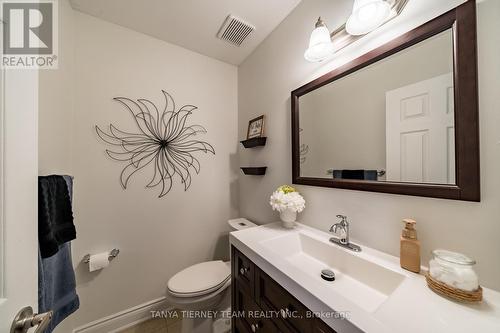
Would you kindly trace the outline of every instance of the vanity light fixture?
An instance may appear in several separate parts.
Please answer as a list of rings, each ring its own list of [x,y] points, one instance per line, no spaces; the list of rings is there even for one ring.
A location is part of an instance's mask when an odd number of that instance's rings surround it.
[[[355,0],[354,3],[352,12],[346,24],[346,31],[352,35],[364,35],[374,30],[387,21],[391,13],[391,8],[389,2],[385,0]]]
[[[309,46],[304,55],[305,59],[311,62],[317,62],[322,61],[330,57],[335,52],[343,48],[398,16],[402,12],[409,0],[354,0],[353,9],[351,14],[346,23],[334,31],[330,33],[324,22],[320,17],[316,23],[315,28],[311,34],[309,42]]]

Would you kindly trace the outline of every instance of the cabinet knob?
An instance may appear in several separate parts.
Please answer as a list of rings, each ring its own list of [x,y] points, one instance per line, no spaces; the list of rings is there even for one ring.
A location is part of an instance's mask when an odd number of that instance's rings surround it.
[[[259,323],[256,323],[251,325],[252,332],[255,332],[261,327]]]
[[[247,271],[248,273],[249,268],[245,267],[241,267],[240,269],[240,273],[241,275],[245,275],[246,273]]]
[[[290,317],[290,315],[292,312],[292,310],[288,307],[284,308],[286,309],[282,309],[281,308],[280,313],[283,319],[287,319],[285,318]]]

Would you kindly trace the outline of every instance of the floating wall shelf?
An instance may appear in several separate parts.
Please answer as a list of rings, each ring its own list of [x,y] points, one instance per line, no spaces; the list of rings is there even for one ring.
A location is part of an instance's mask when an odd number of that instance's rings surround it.
[[[267,167],[241,167],[240,169],[242,170],[245,175],[264,175],[266,172]]]
[[[268,137],[258,137],[249,139],[241,141],[240,141],[246,149],[247,148],[251,148],[259,146],[263,146],[266,144],[267,138]]]

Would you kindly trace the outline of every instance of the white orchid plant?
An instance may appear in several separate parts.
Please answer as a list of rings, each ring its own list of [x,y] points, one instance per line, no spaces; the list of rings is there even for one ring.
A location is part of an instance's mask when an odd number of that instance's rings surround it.
[[[303,197],[298,193],[294,187],[287,185],[283,185],[279,187],[274,191],[270,198],[270,204],[273,210],[275,210],[281,213],[287,209],[289,209],[295,212],[300,212],[304,210],[305,206],[305,201]]]

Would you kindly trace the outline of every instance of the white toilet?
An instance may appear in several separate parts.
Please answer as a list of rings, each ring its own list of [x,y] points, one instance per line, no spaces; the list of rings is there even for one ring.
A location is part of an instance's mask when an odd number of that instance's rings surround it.
[[[199,263],[184,269],[170,278],[167,284],[167,292],[166,296],[167,302],[178,309],[191,311],[195,310],[206,311],[224,311],[230,309],[230,296],[231,270],[230,262],[225,262],[218,260]],[[215,318],[188,318],[184,317],[182,323],[182,333],[224,333],[230,331],[230,322],[226,320],[215,322]],[[228,220],[232,230],[240,230],[256,226],[257,225],[243,218]],[[199,313],[193,313],[193,317],[197,317]]]

